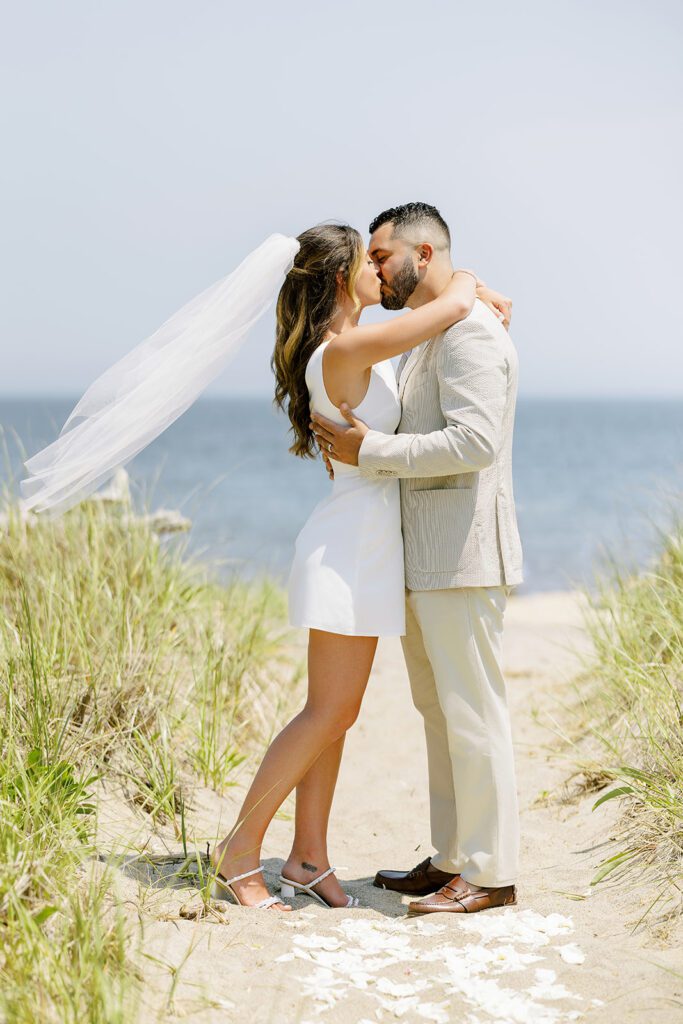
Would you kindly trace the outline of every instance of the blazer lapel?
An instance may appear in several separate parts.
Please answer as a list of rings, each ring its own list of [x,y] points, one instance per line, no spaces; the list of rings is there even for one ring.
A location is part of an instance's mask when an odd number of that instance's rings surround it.
[[[397,385],[400,381],[400,379],[410,354],[410,352],[402,353],[396,372],[396,377]]]
[[[416,367],[423,357],[431,339],[429,339],[412,350],[402,368],[399,381],[399,399],[402,399],[407,382]]]

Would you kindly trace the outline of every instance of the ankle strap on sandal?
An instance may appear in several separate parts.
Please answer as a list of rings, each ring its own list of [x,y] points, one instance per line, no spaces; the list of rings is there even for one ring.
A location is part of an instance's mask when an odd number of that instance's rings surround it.
[[[311,888],[319,883],[332,874],[336,871],[336,867],[331,867],[314,879],[307,883],[306,882],[307,887]]]
[[[238,881],[261,872],[263,871],[263,868],[260,866],[256,868],[234,877],[229,879],[225,879],[226,884],[231,884]]]

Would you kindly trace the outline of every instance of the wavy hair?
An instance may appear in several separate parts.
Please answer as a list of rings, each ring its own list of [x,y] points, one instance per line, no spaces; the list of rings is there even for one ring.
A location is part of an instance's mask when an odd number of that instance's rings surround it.
[[[307,230],[298,236],[300,248],[279,293],[276,314],[276,340],[271,364],[276,380],[274,403],[288,415],[294,440],[288,451],[300,457],[316,457],[315,437],[310,430],[309,393],[305,378],[306,367],[312,354],[321,343],[337,311],[338,291],[337,275],[341,273],[347,293],[358,309],[360,305],[355,288],[365,254],[365,245],[359,232],[347,225],[321,224]]]

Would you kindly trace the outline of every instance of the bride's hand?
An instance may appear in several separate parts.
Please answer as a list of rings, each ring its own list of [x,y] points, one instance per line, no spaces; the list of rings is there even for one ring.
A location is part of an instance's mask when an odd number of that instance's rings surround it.
[[[492,310],[501,321],[506,329],[509,328],[512,312],[512,300],[493,290],[483,285],[477,287],[476,294],[479,299]]]
[[[327,452],[329,459],[352,466],[358,466],[359,452],[365,436],[370,429],[365,422],[356,418],[347,403],[341,403],[340,412],[351,426],[345,427],[312,410],[309,426],[315,435],[316,441],[322,452]]]

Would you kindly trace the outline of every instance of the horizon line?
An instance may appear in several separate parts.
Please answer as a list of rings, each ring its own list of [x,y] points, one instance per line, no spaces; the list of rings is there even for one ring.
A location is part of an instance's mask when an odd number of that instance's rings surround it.
[[[619,393],[558,393],[521,392],[517,395],[518,400],[614,401],[683,401],[683,393],[652,393],[646,394],[629,392]],[[85,392],[24,391],[14,392],[0,392],[0,400],[79,400]],[[265,391],[201,394],[193,404],[203,401],[221,401],[239,399],[272,399],[272,394]]]

